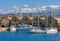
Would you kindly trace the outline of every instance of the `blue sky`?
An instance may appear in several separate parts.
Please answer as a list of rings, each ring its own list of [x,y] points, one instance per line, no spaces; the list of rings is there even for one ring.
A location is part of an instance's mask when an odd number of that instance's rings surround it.
[[[12,8],[10,7],[15,6],[22,6],[26,4],[30,6],[28,7],[35,7],[48,5],[60,5],[60,0],[0,0],[0,9]]]

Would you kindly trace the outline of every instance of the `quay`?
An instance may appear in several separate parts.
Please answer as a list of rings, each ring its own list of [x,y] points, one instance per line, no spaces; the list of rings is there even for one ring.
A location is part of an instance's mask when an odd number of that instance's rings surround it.
[[[4,28],[0,27],[0,32],[6,32],[8,28]]]

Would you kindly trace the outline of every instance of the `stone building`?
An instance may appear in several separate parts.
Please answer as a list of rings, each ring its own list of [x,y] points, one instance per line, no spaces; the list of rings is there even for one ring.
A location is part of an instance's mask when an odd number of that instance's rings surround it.
[[[56,19],[57,22],[57,26],[60,27],[60,16],[57,16],[53,18]]]
[[[33,25],[31,26],[42,28],[44,27],[44,20],[41,20],[43,19],[37,16],[35,16],[31,13],[30,12],[29,16],[23,17],[22,20],[24,24]]]
[[[17,26],[20,22],[20,21],[22,18],[23,17],[19,15],[23,14],[19,12],[21,12],[20,10],[16,16],[14,15],[9,15],[11,14],[0,16],[0,26],[3,27],[11,27],[9,26],[13,25]]]
[[[49,16],[49,17],[45,19],[45,22],[46,26],[51,27],[57,27],[57,20],[53,17]]]
[[[3,27],[9,27],[9,22],[10,22],[8,18],[5,17],[1,19],[0,22],[0,26]]]
[[[0,26],[3,27],[10,27],[12,25],[18,26],[18,23],[20,25],[21,23],[21,25],[25,24],[35,26],[33,27],[38,27],[43,29],[45,26],[52,27],[57,27],[57,23],[58,25],[59,23],[58,27],[59,25],[60,27],[60,20],[56,18],[48,16],[50,17],[46,18],[48,17],[44,18],[38,16],[34,16],[33,13],[30,13],[29,16],[22,17],[22,13],[21,10],[19,10],[17,15],[11,15],[7,14],[9,15],[0,16]]]

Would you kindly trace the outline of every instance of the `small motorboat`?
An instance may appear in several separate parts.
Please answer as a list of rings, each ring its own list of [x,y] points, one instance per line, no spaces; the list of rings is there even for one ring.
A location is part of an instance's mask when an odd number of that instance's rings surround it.
[[[13,25],[10,26],[10,31],[15,32],[16,30],[15,26]]]
[[[46,33],[49,34],[53,34],[58,33],[58,30],[56,29],[50,28],[52,29],[46,29]]]
[[[30,31],[32,28],[32,26],[28,25],[20,25],[17,27],[17,31],[20,32],[30,32]]]
[[[43,30],[37,28],[33,28],[33,30],[32,28],[30,32],[33,33],[47,33],[45,32],[47,31]]]

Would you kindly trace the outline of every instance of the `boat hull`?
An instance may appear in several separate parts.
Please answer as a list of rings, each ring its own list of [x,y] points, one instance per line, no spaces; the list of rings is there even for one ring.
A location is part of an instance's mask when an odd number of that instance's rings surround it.
[[[46,33],[49,34],[54,34],[58,33],[58,30],[56,29],[49,29],[51,30],[46,30]]]
[[[44,30],[37,29],[33,29],[29,32],[31,33],[38,34],[42,34],[47,32]]]

